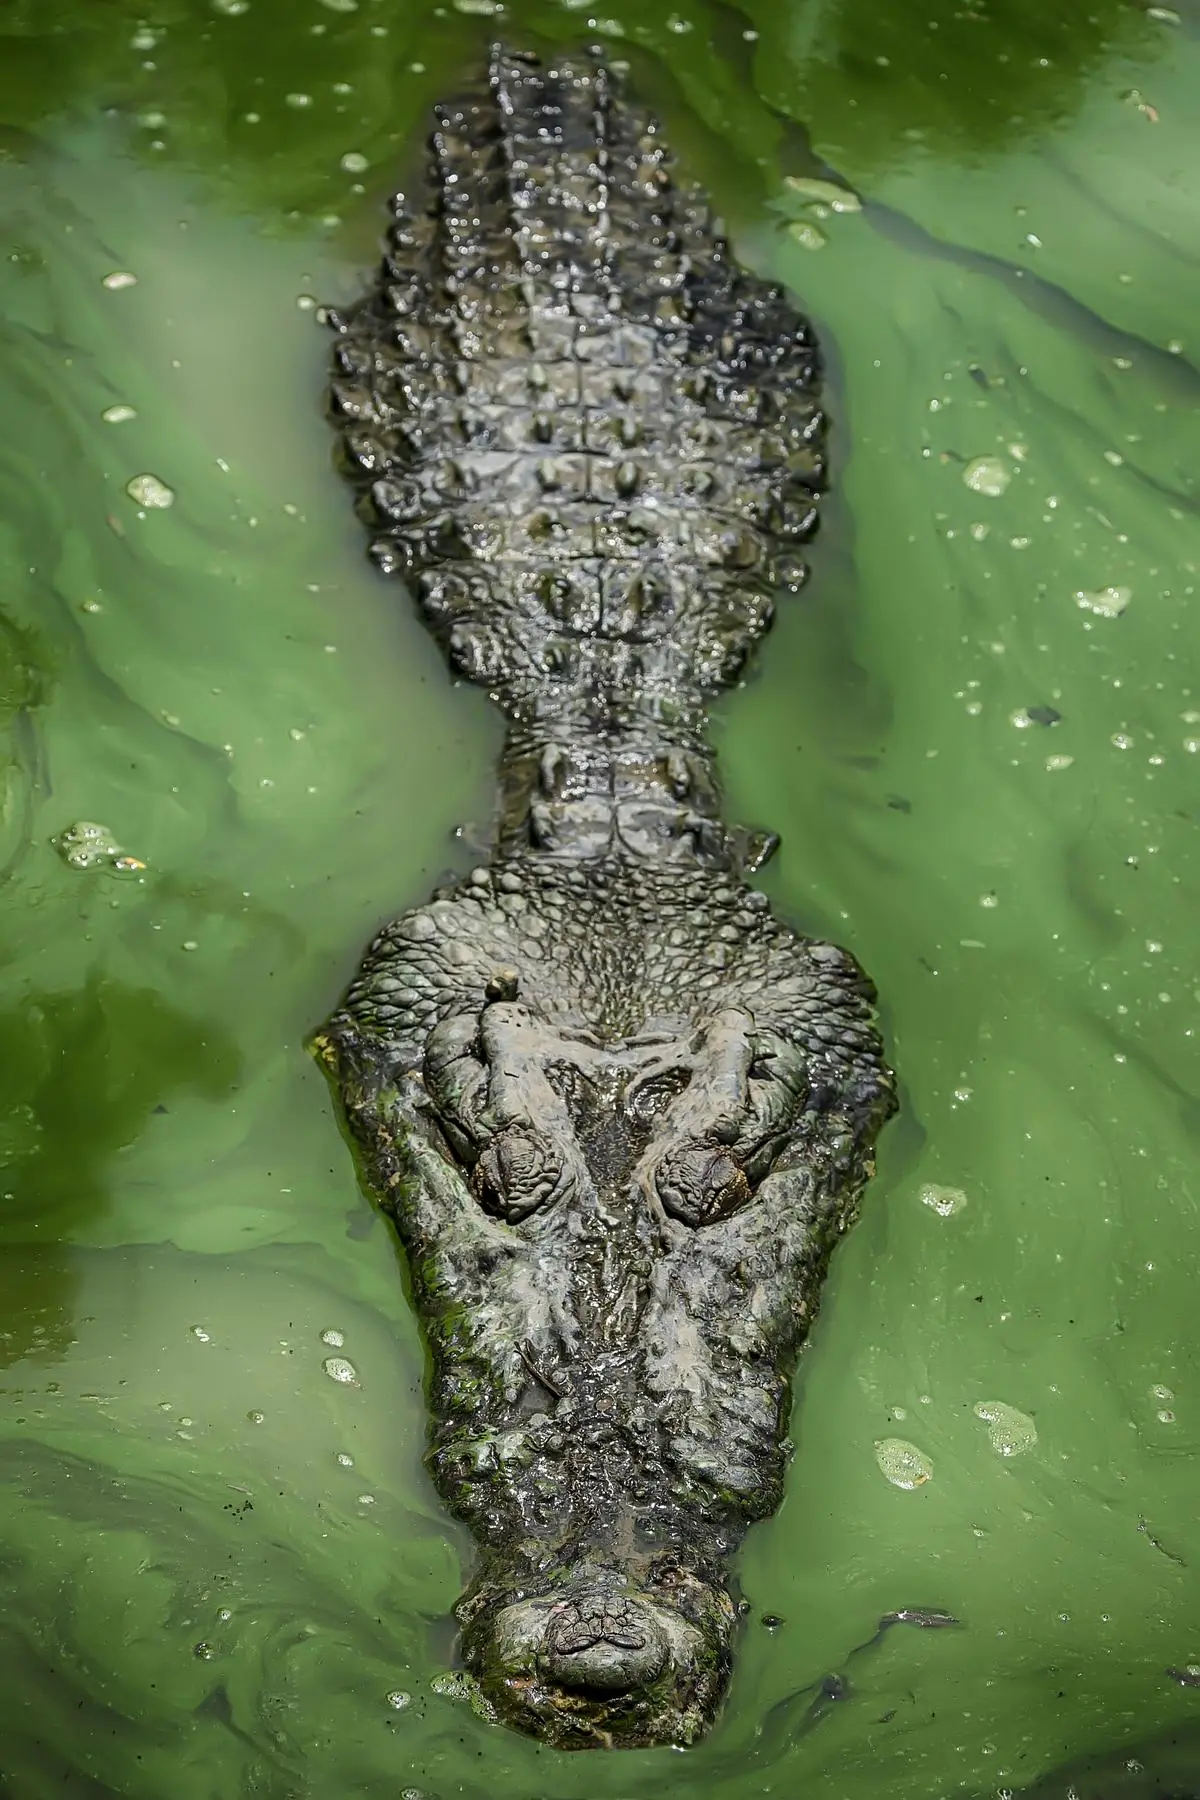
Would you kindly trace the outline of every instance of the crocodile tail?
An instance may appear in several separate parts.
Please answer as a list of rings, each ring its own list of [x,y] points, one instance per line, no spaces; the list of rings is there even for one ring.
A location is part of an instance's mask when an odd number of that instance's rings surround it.
[[[487,686],[520,727],[576,718],[611,731],[655,721],[684,735],[702,731],[705,697],[733,680],[771,615],[773,593],[804,578],[796,545],[812,532],[822,471],[816,350],[810,329],[781,291],[735,268],[701,191],[678,181],[659,123],[623,99],[600,52],[542,62],[497,46],[480,85],[437,108],[426,176],[413,200],[398,195],[379,278],[365,303],[333,321],[338,330],[331,408],[378,566],[410,582],[456,673]]]

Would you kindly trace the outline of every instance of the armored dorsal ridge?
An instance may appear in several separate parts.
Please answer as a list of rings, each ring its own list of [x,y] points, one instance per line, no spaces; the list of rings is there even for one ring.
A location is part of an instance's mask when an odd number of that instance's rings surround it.
[[[563,855],[601,847],[605,795],[611,803],[611,847],[639,859],[727,864],[704,725],[707,704],[736,679],[771,618],[774,594],[804,580],[797,546],[813,529],[823,464],[816,349],[809,326],[780,291],[735,268],[701,191],[678,181],[657,122],[613,94],[612,78],[596,54],[547,66],[497,48],[481,87],[439,108],[422,196],[398,199],[377,286],[361,307],[339,317],[331,407],[379,568],[408,580],[455,673],[486,688],[512,721],[512,751],[501,776],[499,848]],[[561,748],[551,792],[534,773]],[[626,829],[630,806],[641,800],[643,825]]]

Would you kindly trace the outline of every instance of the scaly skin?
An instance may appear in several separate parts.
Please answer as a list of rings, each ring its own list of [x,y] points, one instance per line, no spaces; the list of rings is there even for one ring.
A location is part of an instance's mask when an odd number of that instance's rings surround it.
[[[510,720],[492,861],[383,930],[317,1045],[336,1082],[370,1185],[399,1228],[432,1358],[430,1467],[442,1495],[478,1538],[481,1561],[458,1610],[466,1663],[503,1720],[563,1748],[693,1742],[710,1725],[728,1681],[736,1613],[726,1564],[747,1526],[778,1507],[786,1464],[789,1374],[812,1321],[831,1246],[850,1223],[894,1094],[872,1018],[872,988],[847,953],[790,932],[742,877],[754,849],[722,824],[704,711],[769,622],[772,592],[804,577],[793,546],[813,528],[822,436],[812,334],[781,294],[734,268],[696,189],[676,185],[658,127],[620,101],[598,56],[540,65],[497,49],[480,92],[439,109],[425,198],[413,209],[400,196],[378,287],[338,328],[332,408],[379,566],[410,581],[454,668],[487,686]]]

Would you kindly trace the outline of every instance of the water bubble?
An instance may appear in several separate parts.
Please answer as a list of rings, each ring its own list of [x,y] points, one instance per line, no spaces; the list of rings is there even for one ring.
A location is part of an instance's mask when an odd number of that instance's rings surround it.
[[[1048,756],[1045,760],[1045,767],[1048,772],[1060,772],[1072,766],[1075,759],[1072,755],[1059,753]]]
[[[340,167],[345,171],[351,173],[362,173],[369,168],[369,160],[363,153],[351,151],[344,154],[340,160]]]
[[[348,1385],[358,1385],[357,1369],[350,1361],[342,1357],[330,1357],[323,1360],[322,1369],[332,1381]]]
[[[80,870],[105,867],[119,873],[137,872],[146,868],[145,862],[122,849],[106,826],[93,821],[78,821],[63,830],[52,842],[59,855],[68,866]]]
[[[167,509],[173,505],[176,497],[174,491],[158,477],[151,473],[142,473],[132,478],[126,484],[124,492],[140,506],[149,509]]]
[[[835,213],[853,213],[861,211],[861,199],[853,191],[838,184],[816,178],[792,176],[786,176],[783,183],[790,191],[799,195],[805,202],[823,205]]]
[[[1154,1384],[1149,1388],[1150,1395],[1154,1398],[1163,1401],[1170,1401],[1175,1398],[1173,1390],[1163,1384]]]
[[[352,1456],[345,1452],[336,1453],[335,1459],[339,1466],[350,1469],[354,1467],[354,1460]]]
[[[205,1641],[200,1641],[193,1646],[193,1655],[201,1660],[211,1660],[215,1657],[216,1653],[212,1645]]]
[[[802,247],[811,251],[820,250],[827,242],[827,238],[818,226],[807,220],[791,221],[787,228],[789,236]]]
[[[345,1343],[345,1336],[341,1331],[335,1328],[327,1328],[320,1333],[321,1342],[332,1348],[342,1348]]]
[[[929,1183],[922,1186],[920,1190],[920,1199],[923,1204],[936,1212],[940,1217],[950,1218],[965,1208],[968,1203],[966,1193],[961,1189]]]
[[[408,1707],[412,1701],[412,1695],[404,1690],[397,1689],[389,1692],[386,1696],[387,1703],[393,1710],[400,1711]]]
[[[1110,586],[1096,591],[1077,590],[1075,594],[1076,603],[1079,607],[1104,617],[1117,617],[1126,609],[1132,598],[1132,590],[1126,586]]]
[[[909,1490],[915,1489],[929,1481],[933,1473],[933,1463],[913,1444],[898,1438],[889,1438],[877,1441],[874,1446],[877,1464],[888,1481],[898,1487]]]
[[[433,1678],[430,1685],[433,1692],[440,1696],[456,1700],[470,1700],[474,1691],[474,1684],[469,1675],[460,1671],[447,1671]]]
[[[262,1411],[255,1409],[251,1409],[246,1415],[248,1421],[255,1425],[259,1425],[265,1422],[265,1415]]]
[[[981,456],[970,462],[963,471],[962,480],[969,489],[985,497],[999,497],[1004,494],[1012,479],[1012,472],[1000,458],[995,456]]]
[[[190,1328],[191,1334],[198,1342],[207,1343],[211,1341],[210,1333],[203,1327],[199,1325],[195,1325]]]
[[[137,417],[135,409],[131,406],[124,404],[116,404],[105,409],[101,415],[102,422],[116,424],[131,421]]]
[[[312,105],[312,95],[300,92],[294,92],[285,95],[285,104],[294,109],[305,109]]]
[[[992,1448],[1001,1456],[1008,1457],[1023,1453],[1036,1444],[1038,1435],[1033,1419],[1006,1403],[998,1401],[978,1402],[973,1409],[975,1416],[987,1424]]]
[[[137,284],[137,276],[130,271],[114,271],[105,276],[102,281],[102,285],[107,289],[115,291],[127,288]]]

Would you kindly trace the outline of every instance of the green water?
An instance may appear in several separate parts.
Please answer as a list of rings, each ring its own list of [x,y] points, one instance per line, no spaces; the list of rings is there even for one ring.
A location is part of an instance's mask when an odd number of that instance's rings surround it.
[[[657,1794],[923,1800],[1024,1789],[1072,1760],[1158,1742],[1200,1791],[1200,1694],[1166,1673],[1200,1661],[1195,925],[1200,706],[1196,640],[1200,22],[1194,12],[1036,0],[761,0],[755,7],[516,4],[498,19],[392,0],[8,1],[0,15],[0,642],[3,1157],[0,1462],[0,1790],[7,1800],[324,1800],[419,1793],[433,1800],[646,1800]],[[476,855],[499,728],[480,695],[454,690],[400,595],[370,574],[319,416],[325,347],[310,302],[354,294],[426,106],[496,29],[536,47],[601,32],[633,65],[732,221],[743,257],[788,279],[818,321],[829,358],[837,478],[807,595],[785,609],[752,679],[718,720],[731,813],[784,834],[765,885],[790,919],[848,942],[877,979],[904,1094],[862,1222],[840,1253],[798,1389],[797,1455],[783,1512],[749,1538],[740,1573],[751,1607],[729,1709],[702,1749],[569,1758],[496,1730],[434,1684],[454,1658],[449,1614],[468,1547],[422,1475],[421,1351],[389,1235],[361,1197],[322,1080],[302,1049],[379,920]],[[99,822],[144,869],[71,868],[52,841],[79,820]],[[784,176],[836,178],[864,207],[817,218]],[[908,1441],[933,1473],[911,1491],[884,1479],[875,1444]],[[896,1629],[850,1663],[887,1611],[947,1608],[959,1630]],[[1033,1421],[1037,1441],[1005,1457],[977,1406]],[[361,1386],[328,1380],[326,1332],[340,1332]],[[138,508],[125,484],[150,473],[174,493],[170,508]],[[847,1697],[813,1707],[814,1683],[842,1671]]]

